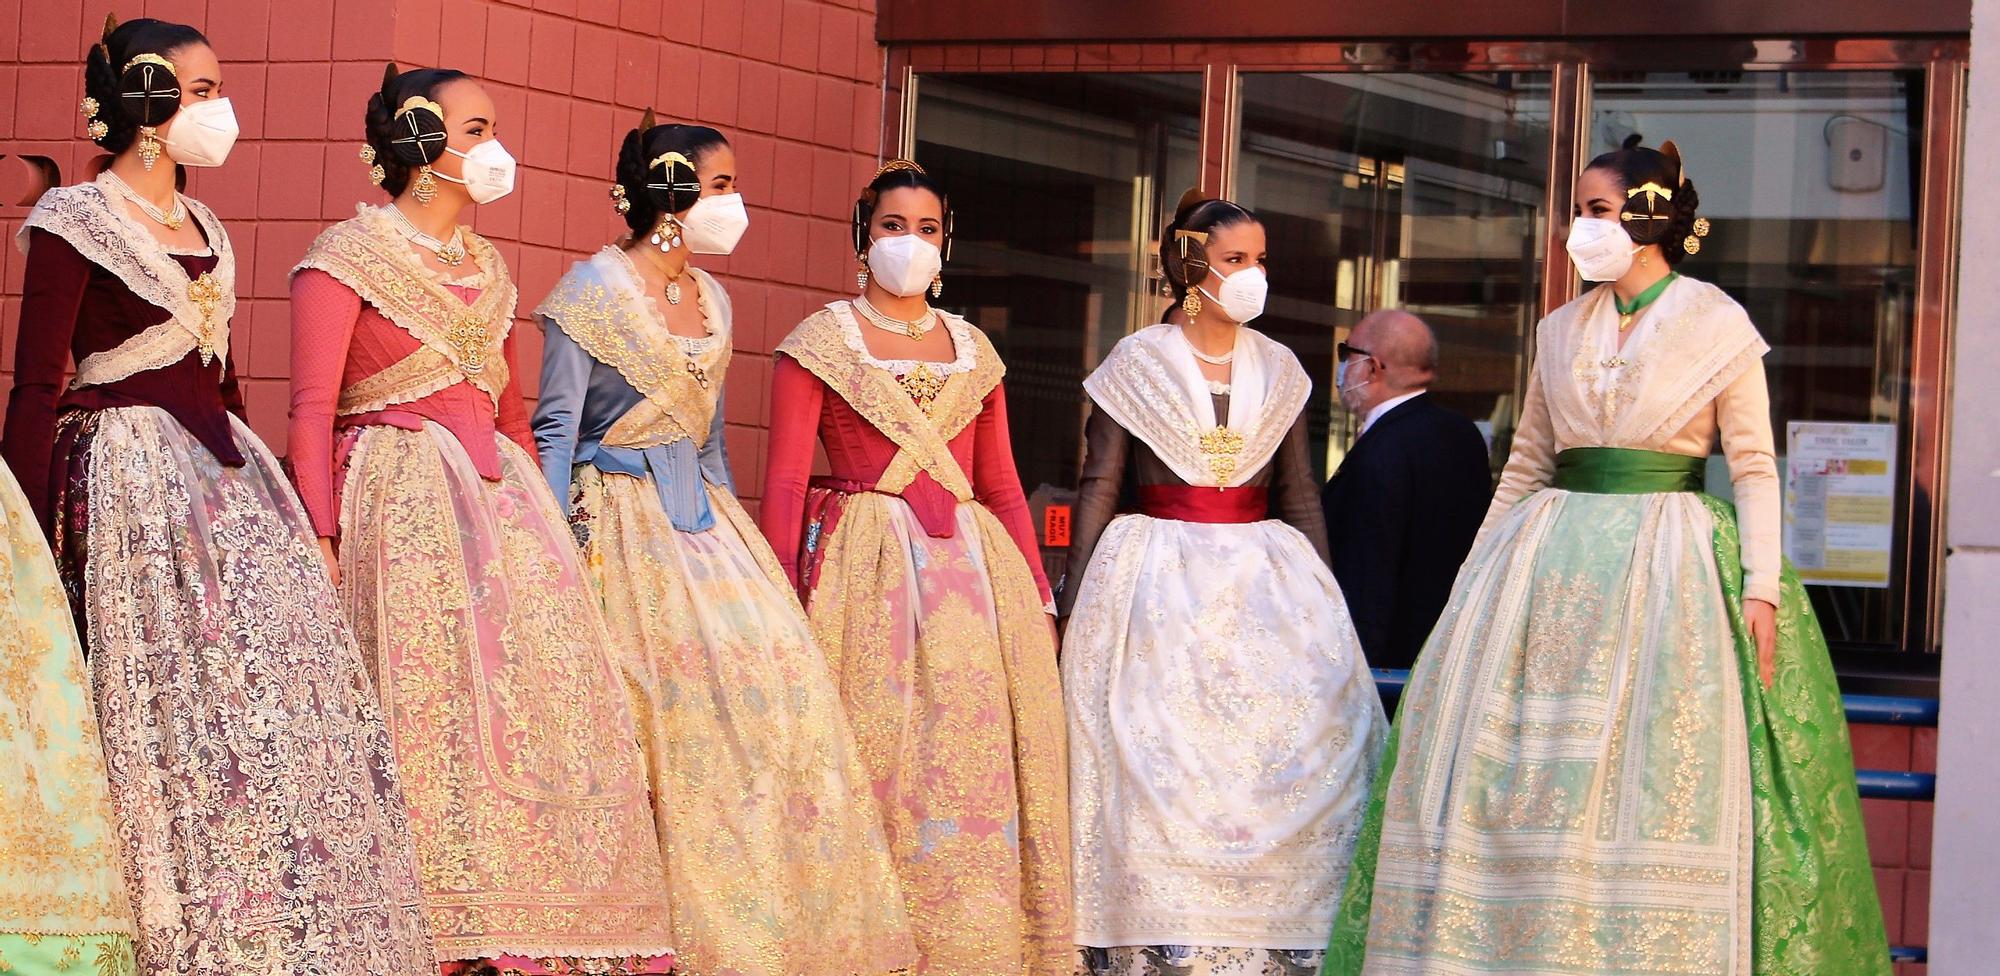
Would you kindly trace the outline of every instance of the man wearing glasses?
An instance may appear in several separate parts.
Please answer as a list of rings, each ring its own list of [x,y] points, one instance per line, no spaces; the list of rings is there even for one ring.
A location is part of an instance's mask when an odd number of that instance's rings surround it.
[[[1407,668],[1413,664],[1449,596],[1458,568],[1468,553],[1492,496],[1486,441],[1472,421],[1436,403],[1426,392],[1437,371],[1437,342],[1429,327],[1417,316],[1387,308],[1367,315],[1340,346],[1337,379],[1342,405],[1361,421],[1355,442],[1322,493],[1333,565],[1370,667]]]

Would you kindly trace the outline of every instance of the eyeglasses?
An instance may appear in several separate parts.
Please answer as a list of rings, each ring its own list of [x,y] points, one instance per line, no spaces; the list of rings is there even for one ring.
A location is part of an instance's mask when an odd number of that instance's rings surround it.
[[[1360,356],[1374,359],[1373,354],[1363,349],[1353,346],[1343,341],[1337,344],[1338,361],[1344,361],[1351,356]]]

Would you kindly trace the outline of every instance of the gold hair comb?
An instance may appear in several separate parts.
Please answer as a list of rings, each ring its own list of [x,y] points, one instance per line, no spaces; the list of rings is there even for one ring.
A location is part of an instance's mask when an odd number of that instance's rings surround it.
[[[1209,233],[1182,229],[1176,229],[1175,235],[1176,242],[1179,249],[1179,256],[1184,260],[1188,258],[1190,241],[1196,245],[1205,247],[1209,238]]]
[[[442,121],[444,117],[444,111],[438,103],[421,95],[414,95],[404,101],[394,114],[393,118],[399,119],[413,110],[421,108],[429,111]]]
[[[695,169],[694,165],[680,152],[668,152],[651,160],[648,164],[648,169],[666,166],[676,162],[690,169]]]
[[[913,161],[898,158],[888,161],[878,170],[871,182],[891,172],[908,170],[919,174],[928,175],[923,167]]]
[[[167,59],[157,53],[143,53],[134,57],[126,63],[121,72],[130,70],[134,67],[141,64],[152,64],[172,72],[174,68],[173,64]]]

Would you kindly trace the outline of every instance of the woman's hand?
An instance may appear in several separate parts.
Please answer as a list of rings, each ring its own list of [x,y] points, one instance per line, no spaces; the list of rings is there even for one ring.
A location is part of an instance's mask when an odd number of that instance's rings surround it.
[[[1772,686],[1775,673],[1775,621],[1776,609],[1774,605],[1761,599],[1745,599],[1743,606],[1744,618],[1756,645],[1759,676],[1766,690]]]
[[[333,540],[329,537],[320,537],[318,541],[327,572],[331,581],[337,587],[340,581],[338,563]]]

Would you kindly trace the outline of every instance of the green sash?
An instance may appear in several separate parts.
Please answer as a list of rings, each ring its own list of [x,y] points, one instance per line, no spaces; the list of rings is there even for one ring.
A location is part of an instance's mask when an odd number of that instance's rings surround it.
[[[1703,489],[1707,459],[1652,451],[1616,448],[1573,448],[1559,453],[1556,458],[1557,469],[1553,487],[1566,491],[1591,494],[1635,494],[1697,492]]]
[[[1752,775],[1752,976],[1889,976],[1886,937],[1858,801],[1846,717],[1824,637],[1802,583],[1788,563],[1784,566],[1776,624],[1776,676],[1769,690],[1759,680],[1755,645],[1744,621],[1740,536],[1733,506],[1706,494],[1699,496],[1714,518],[1713,550],[1737,651]],[[1592,448],[1561,451],[1554,487],[1583,493],[1628,494],[1699,491],[1706,459],[1628,449]],[[1394,769],[1402,715],[1399,708],[1370,798],[1321,976],[1354,976],[1361,972],[1366,948],[1385,794]]]

